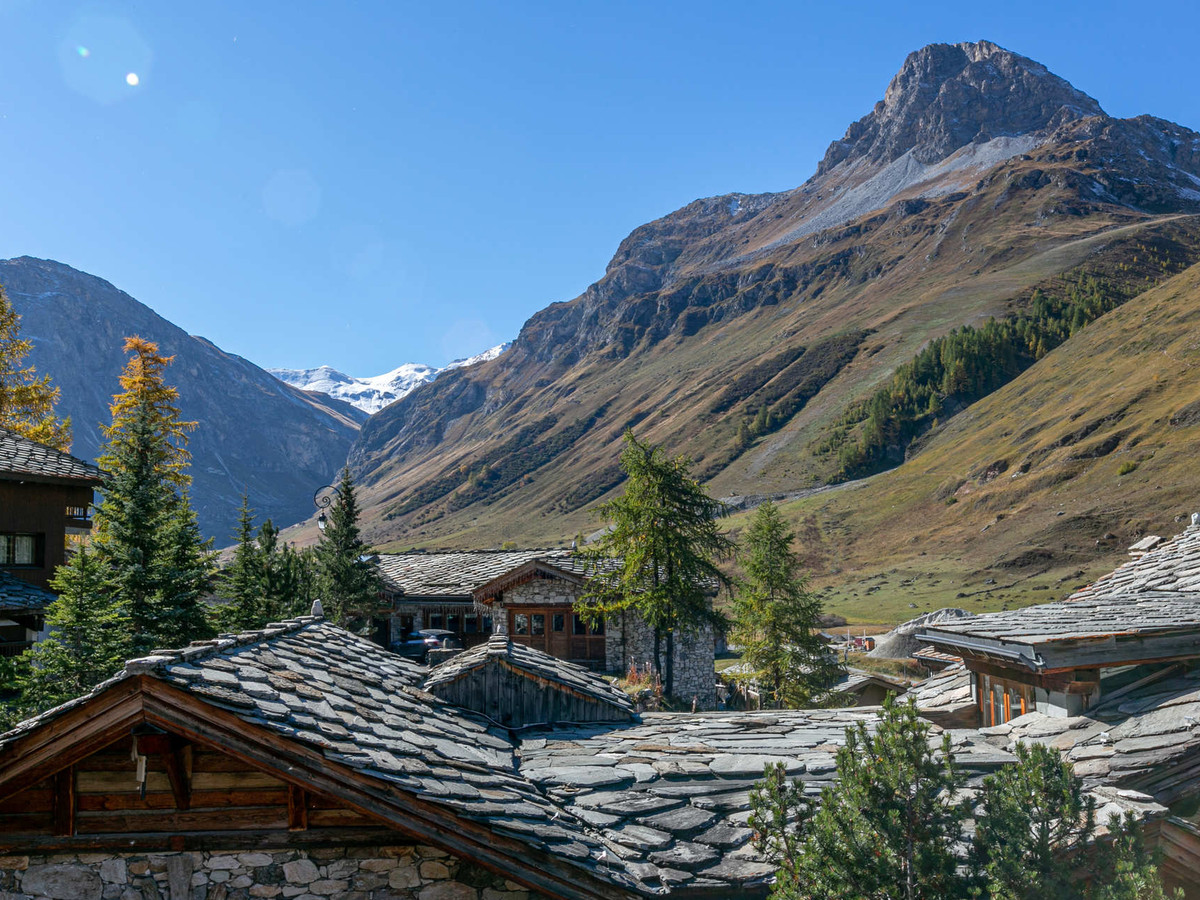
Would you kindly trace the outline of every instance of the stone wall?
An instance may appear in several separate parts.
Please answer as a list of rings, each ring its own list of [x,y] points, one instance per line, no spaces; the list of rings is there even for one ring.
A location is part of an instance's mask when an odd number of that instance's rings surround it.
[[[695,631],[676,633],[674,645],[674,695],[686,703],[694,700],[698,710],[716,709],[715,640],[713,627],[706,625]],[[654,659],[654,632],[638,614],[628,611],[622,614],[619,627],[609,627],[606,646],[606,667],[613,672],[627,672],[632,662],[641,668]],[[665,677],[666,665],[666,642],[664,637],[660,650],[662,657],[660,661]]]
[[[581,589],[570,582],[557,578],[535,578],[503,591],[503,603],[504,607],[521,605],[546,606],[575,603]]]
[[[232,851],[126,854],[87,854],[0,857],[0,900],[253,900],[257,898],[284,898],[288,900],[535,900],[539,896],[474,865],[427,846],[378,846],[373,847],[261,852]]]

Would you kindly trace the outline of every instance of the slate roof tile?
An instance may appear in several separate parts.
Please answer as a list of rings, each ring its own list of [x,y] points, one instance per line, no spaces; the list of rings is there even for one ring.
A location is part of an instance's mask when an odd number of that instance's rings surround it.
[[[41,444],[8,429],[0,428],[0,479],[19,479],[23,476],[56,480],[70,480],[90,484],[98,484],[103,473],[92,464],[51,447]]]
[[[24,581],[6,572],[0,571],[0,613],[33,613],[42,612],[57,599],[55,594]]]

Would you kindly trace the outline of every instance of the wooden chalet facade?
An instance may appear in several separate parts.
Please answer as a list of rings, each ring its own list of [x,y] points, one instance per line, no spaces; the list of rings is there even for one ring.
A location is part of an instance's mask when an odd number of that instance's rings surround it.
[[[44,608],[55,598],[48,588],[56,568],[66,561],[69,540],[90,530],[89,510],[95,488],[100,484],[101,472],[93,465],[0,427],[0,656],[15,656],[27,649],[44,630]]]

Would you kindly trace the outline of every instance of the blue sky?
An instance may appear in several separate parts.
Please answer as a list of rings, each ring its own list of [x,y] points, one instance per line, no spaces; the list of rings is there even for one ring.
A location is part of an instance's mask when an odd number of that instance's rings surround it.
[[[552,301],[570,299],[599,277],[619,241],[634,227],[705,195],[789,189],[811,175],[827,144],[873,105],[908,52],[928,42],[989,39],[1038,60],[1120,116],[1149,112],[1200,131],[1195,45],[1200,13],[1194,3],[965,3],[400,3],[208,2],[201,4],[0,0],[0,258],[25,254],[54,258],[110,280],[179,325],[263,366],[329,365],[365,377],[411,361],[438,365],[515,336],[525,318]]]

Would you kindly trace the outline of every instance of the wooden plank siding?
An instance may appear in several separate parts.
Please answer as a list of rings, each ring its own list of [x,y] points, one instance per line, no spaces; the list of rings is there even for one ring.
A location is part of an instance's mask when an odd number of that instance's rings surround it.
[[[378,828],[376,820],[325,797],[299,790],[305,808],[299,814],[289,804],[289,784],[216,749],[191,744],[184,775],[189,789],[187,807],[181,807],[171,781],[168,760],[160,756],[146,756],[145,792],[138,781],[133,738],[127,735],[45,780],[0,801],[0,833],[12,839],[24,836],[181,833],[187,831],[287,831],[294,819],[317,829]]]

